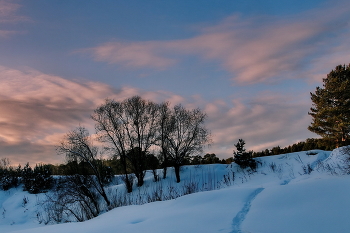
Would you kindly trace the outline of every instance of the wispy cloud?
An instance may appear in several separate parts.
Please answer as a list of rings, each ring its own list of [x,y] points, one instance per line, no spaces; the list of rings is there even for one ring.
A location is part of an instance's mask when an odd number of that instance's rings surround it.
[[[129,42],[109,42],[83,51],[91,53],[96,60],[137,68],[145,67],[154,68],[166,68],[181,61],[181,56],[195,55],[204,62],[216,61],[225,69],[232,74],[232,79],[243,84],[262,82],[269,82],[289,78],[309,78],[314,75],[313,71],[323,63],[327,63],[327,68],[333,67],[338,64],[323,57],[330,56],[342,56],[343,60],[350,59],[349,51],[350,47],[347,42],[350,32],[349,24],[350,20],[350,8],[347,4],[343,6],[329,6],[285,18],[277,17],[258,17],[247,19],[235,15],[227,18],[217,25],[205,28],[197,36],[188,39],[167,41]],[[346,48],[339,49],[340,45]]]
[[[25,21],[30,21],[28,17],[21,15],[18,14],[18,11],[21,7],[21,5],[12,0],[0,0],[0,38],[8,39],[9,38],[13,36],[13,35],[22,34],[24,33],[24,31],[12,30],[12,27],[10,30],[7,28],[9,24],[11,26],[10,27],[17,23]]]
[[[16,14],[21,7],[21,5],[12,0],[0,0],[0,23],[14,23],[28,20],[28,18],[24,16]]]
[[[143,42],[131,43],[109,42],[94,48],[80,50],[79,52],[91,52],[93,55],[95,60],[104,62],[120,64],[120,65],[132,68],[137,67],[148,67],[160,69],[163,69],[175,63],[175,59],[167,58],[157,54],[157,50],[161,50],[161,46],[158,46],[158,42]]]
[[[8,30],[0,30],[0,38],[8,38],[12,36],[13,35],[17,34],[21,34],[22,33],[18,31]]]

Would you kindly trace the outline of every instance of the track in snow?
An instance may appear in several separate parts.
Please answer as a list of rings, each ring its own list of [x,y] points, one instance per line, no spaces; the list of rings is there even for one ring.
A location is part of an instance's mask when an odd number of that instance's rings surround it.
[[[232,229],[231,233],[243,233],[241,229],[241,225],[242,223],[245,219],[250,209],[252,201],[256,198],[256,196],[264,190],[264,188],[257,188],[259,189],[254,190],[254,192],[250,194],[246,202],[241,210],[241,212],[240,210],[234,218],[233,217],[232,225],[233,231]]]

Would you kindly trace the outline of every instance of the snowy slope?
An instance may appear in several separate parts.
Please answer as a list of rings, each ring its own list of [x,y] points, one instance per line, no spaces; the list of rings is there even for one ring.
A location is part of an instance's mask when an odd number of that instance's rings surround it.
[[[348,196],[350,192],[350,176],[344,174],[343,166],[343,157],[337,150],[332,152],[318,151],[311,153],[301,152],[275,156],[259,158],[261,164],[257,172],[252,174],[240,170],[235,164],[231,165],[187,166],[182,172],[183,184],[193,180],[200,187],[210,187],[217,190],[196,193],[184,196],[171,200],[138,205],[119,207],[88,221],[81,223],[70,223],[51,225],[38,224],[40,206],[36,206],[36,199],[40,199],[41,195],[30,195],[17,189],[13,189],[8,192],[0,192],[0,207],[6,209],[6,213],[0,221],[0,232],[48,232],[52,233],[57,232],[142,232],[238,232],[270,233],[291,232],[349,232],[350,223],[347,219],[350,213],[350,202]],[[234,181],[224,181],[224,175],[232,177],[232,171],[235,175]],[[169,177],[163,185],[167,187],[175,177]],[[152,189],[151,175],[146,183],[147,188]],[[23,195],[28,196],[29,202],[23,207]]]

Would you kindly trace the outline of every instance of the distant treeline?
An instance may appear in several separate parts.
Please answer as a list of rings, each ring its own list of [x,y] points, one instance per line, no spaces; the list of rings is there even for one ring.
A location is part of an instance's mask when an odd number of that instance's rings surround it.
[[[253,157],[259,157],[275,155],[289,153],[302,151],[306,151],[315,149],[326,150],[330,151],[336,148],[336,146],[335,142],[324,140],[326,139],[324,139],[309,138],[304,141],[299,142],[289,146],[282,148],[279,146],[274,147],[271,149],[266,149],[260,152],[253,152]]]

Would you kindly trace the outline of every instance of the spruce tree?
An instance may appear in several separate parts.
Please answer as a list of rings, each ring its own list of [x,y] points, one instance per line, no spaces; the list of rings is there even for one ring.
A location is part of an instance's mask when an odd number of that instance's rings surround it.
[[[239,139],[239,140],[235,146],[237,150],[238,151],[234,151],[234,162],[239,165],[242,169],[249,167],[253,170],[255,170],[257,165],[255,160],[252,157],[253,152],[252,151],[246,152],[246,149],[244,148],[245,142],[243,139]]]
[[[337,147],[349,144],[350,122],[350,65],[338,65],[335,69],[331,71],[323,81],[323,87],[317,87],[315,93],[310,93],[313,105],[310,109],[309,115],[313,117],[311,125],[307,128],[311,131],[319,135],[327,141],[333,142]]]

